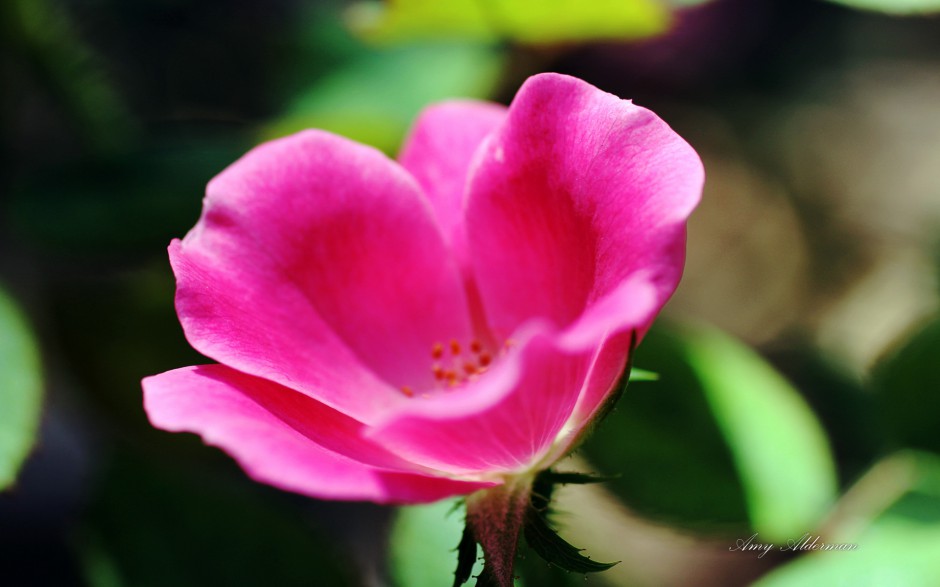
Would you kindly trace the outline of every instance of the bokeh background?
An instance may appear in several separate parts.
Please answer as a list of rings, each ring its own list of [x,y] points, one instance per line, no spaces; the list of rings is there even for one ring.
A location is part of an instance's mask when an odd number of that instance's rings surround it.
[[[544,70],[572,74],[657,112],[700,151],[708,177],[703,203],[690,222],[688,270],[677,294],[638,352],[636,366],[659,374],[658,382],[632,382],[617,410],[586,445],[560,468],[620,475],[606,484],[562,489],[555,521],[563,536],[597,560],[623,561],[609,572],[585,577],[554,568],[522,549],[519,585],[759,586],[860,585],[928,587],[940,585],[940,333],[937,276],[940,247],[940,21],[930,0],[717,0],[713,2],[480,0],[375,2],[202,0],[3,0],[0,14],[0,586],[449,585],[462,518],[450,503],[398,510],[373,505],[317,502],[250,482],[229,458],[195,438],[152,430],[142,410],[140,377],[205,361],[187,346],[175,316],[166,245],[195,224],[206,182],[257,142],[309,127],[326,128],[394,153],[420,107],[452,96],[508,101],[525,77]],[[855,552],[734,552],[729,547],[755,533],[780,545],[809,533],[824,542],[858,544]]]

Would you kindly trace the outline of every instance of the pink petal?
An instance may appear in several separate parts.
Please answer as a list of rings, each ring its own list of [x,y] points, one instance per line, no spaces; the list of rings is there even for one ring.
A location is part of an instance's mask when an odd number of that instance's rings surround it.
[[[259,146],[220,174],[209,184],[201,220],[183,241],[171,244],[170,253],[178,284],[177,309],[189,342],[200,352],[234,368],[296,389],[366,423],[405,398],[396,387],[429,385],[432,380],[429,355],[435,342],[469,337],[469,319],[459,273],[445,245],[431,209],[416,183],[404,170],[376,150],[324,132],[308,131]]]
[[[565,454],[582,429],[594,416],[620,380],[633,345],[639,340],[660,309],[661,302],[657,288],[642,273],[627,280],[588,309],[562,336],[565,344],[576,348],[587,347],[595,349],[589,371],[573,412],[565,428],[568,438],[560,439],[555,449],[558,457]]]
[[[700,196],[703,179],[702,164],[693,149],[652,113],[573,78],[552,73],[530,77],[514,99],[506,122],[486,144],[471,179],[467,211],[467,235],[473,270],[490,324],[498,336],[504,336],[533,316],[545,317],[564,327],[579,317],[588,305],[610,293],[628,276],[642,270],[655,282],[660,307],[670,297],[680,277],[684,258],[685,222]]]
[[[462,249],[462,228],[464,213],[463,206],[468,174],[474,156],[484,139],[506,118],[506,108],[497,104],[468,101],[450,101],[431,106],[423,111],[417,120],[399,155],[399,161],[418,181],[430,199],[439,223],[446,237],[455,248]]]
[[[511,471],[529,467],[551,450],[555,456],[546,460],[552,461],[564,454],[569,442],[615,383],[623,370],[632,332],[647,324],[658,309],[657,289],[640,274],[627,280],[565,330],[557,331],[545,322],[536,320],[525,325],[511,337],[518,344],[478,380],[466,386],[427,399],[417,398],[366,432],[370,437],[408,460],[454,474]],[[558,438],[563,431],[571,436]]]
[[[222,365],[208,365],[180,369],[144,379],[145,408],[153,425],[171,431],[197,432],[208,444],[220,447],[233,456],[253,479],[290,491],[321,498],[411,503],[431,501],[452,495],[472,492],[487,484],[463,482],[406,472],[385,470],[363,463],[360,458],[372,461],[395,460],[379,448],[355,436],[360,425],[297,393],[272,383],[240,373]]]
[[[556,347],[546,324],[530,324],[521,335],[518,350],[513,350],[475,382],[429,398],[414,398],[412,405],[366,431],[372,439],[405,458],[453,474],[494,473],[525,469],[552,444],[555,432],[563,426],[573,408],[590,361],[590,352],[568,353]]]

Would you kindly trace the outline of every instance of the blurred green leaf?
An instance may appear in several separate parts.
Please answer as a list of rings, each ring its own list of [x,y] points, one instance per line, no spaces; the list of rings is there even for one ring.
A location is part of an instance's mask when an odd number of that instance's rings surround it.
[[[542,44],[600,39],[634,39],[650,37],[665,31],[670,24],[671,16],[667,4],[656,0],[595,0],[591,2],[576,0],[459,0],[443,3],[426,0],[398,0],[386,3],[360,2],[350,13],[351,25],[369,39],[380,41],[393,41],[424,37],[460,36],[485,40],[506,39],[533,44]]]
[[[390,536],[389,567],[394,583],[400,587],[436,587],[453,584],[458,558],[457,551],[464,529],[464,514],[459,500],[445,500],[434,504],[401,508],[397,514]],[[470,573],[476,576],[482,569],[482,564],[479,560]]]
[[[790,538],[815,527],[835,498],[837,489],[835,470],[825,434],[812,412],[795,389],[778,373],[749,348],[715,329],[701,327],[685,331],[684,342],[687,360],[701,380],[707,399],[732,453],[747,497],[749,515],[755,529],[771,540]]]
[[[231,479],[206,470],[188,471],[177,462],[165,468],[143,454],[122,449],[114,461],[90,509],[77,545],[87,580],[91,587],[113,587],[117,585],[193,587],[208,585],[224,585],[229,587],[267,585],[290,586],[329,585],[334,586],[355,585],[347,564],[334,549],[335,545],[320,535],[278,497],[286,497],[273,492],[263,492],[249,483],[233,483]]]
[[[851,511],[846,517],[855,525],[863,518],[865,526],[857,533],[836,532],[829,536],[820,536],[820,541],[832,544],[858,544],[857,549],[850,551],[823,551],[813,552],[770,573],[756,583],[756,587],[801,587],[807,585],[866,587],[940,585],[940,460],[933,454],[903,453],[891,457],[875,467],[869,484],[864,477],[858,487],[868,483],[875,494],[855,501],[878,501],[878,493],[901,481],[905,486],[886,507],[874,512]],[[866,513],[875,513],[874,519],[867,518]],[[855,496],[851,490],[845,501]]]
[[[37,344],[26,320],[12,299],[0,288],[0,490],[7,488],[13,483],[20,468],[30,451],[36,439],[41,411],[42,395],[41,369]]]
[[[614,410],[598,427],[582,448],[600,473],[616,475],[607,485],[632,509],[640,514],[682,526],[706,530],[737,530],[748,525],[744,494],[731,455],[712,414],[697,376],[684,359],[679,335],[660,322],[649,332],[636,350],[634,362],[660,374],[658,382],[628,387]]]
[[[884,455],[885,437],[878,407],[868,385],[846,371],[841,363],[831,360],[808,343],[774,353],[774,362],[788,373],[788,378],[810,405],[829,437],[840,480],[856,480],[879,458]]]
[[[636,350],[636,362],[660,374],[658,383],[628,388],[618,407],[584,447],[590,460],[603,472],[623,474],[609,485],[631,508],[644,515],[703,530],[731,532],[750,526],[770,538],[786,538],[814,527],[834,497],[836,489],[834,468],[822,429],[798,393],[754,352],[720,332],[705,328],[670,330],[661,324],[654,328]]]
[[[372,1],[360,2],[354,5],[347,14],[352,28],[367,38],[377,41],[391,41],[434,36],[456,35],[484,40],[495,40],[496,36],[487,19],[487,15],[482,3],[475,0],[453,0],[449,2],[439,2],[432,0],[400,0],[386,3]]]
[[[940,11],[940,1],[936,0],[830,0],[853,8],[884,12],[891,14],[906,15],[925,14]]]
[[[419,111],[428,104],[450,98],[486,98],[495,89],[502,66],[501,53],[489,48],[465,44],[447,43],[405,47],[372,52],[348,63],[345,67],[320,80],[297,98],[288,111],[265,130],[265,140],[286,135],[308,128],[319,128],[377,147],[389,153],[396,152],[406,131]]]
[[[931,450],[940,453],[940,435],[937,424],[937,416],[940,411],[940,319],[936,319],[917,333],[890,357],[876,368],[873,383],[883,420],[894,440],[902,446]]]

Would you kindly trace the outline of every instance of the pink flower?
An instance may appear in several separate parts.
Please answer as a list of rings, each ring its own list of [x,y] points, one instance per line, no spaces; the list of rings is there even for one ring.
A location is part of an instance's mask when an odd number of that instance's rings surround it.
[[[168,250],[177,282],[176,308],[189,343],[219,364],[183,368],[143,379],[146,410],[154,427],[194,432],[231,454],[254,480],[320,498],[416,503],[477,491],[550,466],[569,450],[618,383],[635,336],[642,336],[677,285],[683,267],[686,220],[700,196],[704,173],[695,151],[653,113],[565,75],[545,74],[528,79],[509,108],[476,102],[447,102],[424,111],[396,163],[373,149],[321,131],[307,131],[257,147],[210,182],[201,219],[182,241],[174,240]]]

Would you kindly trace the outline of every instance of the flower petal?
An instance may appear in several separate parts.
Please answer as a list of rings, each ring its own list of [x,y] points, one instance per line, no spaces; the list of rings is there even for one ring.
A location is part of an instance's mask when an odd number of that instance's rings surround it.
[[[568,419],[573,408],[592,357],[589,352],[568,354],[556,348],[547,324],[527,324],[518,349],[511,351],[474,383],[428,398],[415,398],[412,405],[367,430],[369,437],[408,460],[456,475],[462,474],[511,472],[528,468],[552,443],[556,433]]]
[[[647,325],[659,307],[656,287],[641,275],[628,280],[564,331],[558,331],[545,321],[529,322],[512,336],[519,346],[500,359],[478,380],[467,386],[427,399],[417,398],[365,432],[374,440],[410,461],[453,474],[515,471],[530,467],[560,441],[565,448],[620,377],[629,349],[631,332]]]
[[[337,414],[327,414],[328,409],[296,392],[220,365],[208,365],[180,369],[144,379],[145,408],[153,426],[172,431],[198,432],[208,444],[220,447],[233,456],[253,479],[287,490],[321,498],[418,503],[471,492],[487,484],[469,483],[405,472],[385,470],[360,462],[361,457],[371,460],[392,459],[384,451],[355,436],[358,424]],[[344,453],[324,447],[320,441],[327,442]]]
[[[405,171],[377,151],[322,131],[308,131],[257,147],[210,182],[201,220],[183,241],[170,245],[171,260],[177,277],[177,309],[187,337],[196,350],[234,368],[296,389],[366,423],[404,397],[395,387],[430,385],[432,378],[429,353],[435,342],[469,336],[469,319],[459,273],[420,189]]]
[[[468,173],[474,156],[483,141],[506,118],[506,107],[492,103],[468,101],[448,101],[429,107],[421,113],[405,142],[398,160],[418,181],[430,199],[439,223],[447,239],[458,251],[463,246],[461,233],[464,215],[463,205]]]
[[[569,76],[544,74],[529,78],[512,103],[506,123],[488,140],[471,178],[467,206],[467,237],[474,273],[491,326],[497,334],[510,332],[534,315],[548,318],[563,327],[579,317],[587,306],[612,291],[631,274],[644,269],[656,284],[660,307],[672,293],[680,277],[684,258],[685,222],[700,197],[703,180],[702,164],[692,148],[652,113]]]
[[[658,288],[641,273],[626,280],[587,310],[562,336],[565,345],[576,348],[587,347],[595,349],[589,371],[569,420],[564,427],[555,449],[558,458],[567,453],[572,442],[576,441],[580,432],[596,413],[620,380],[633,346],[655,317],[661,306]]]

